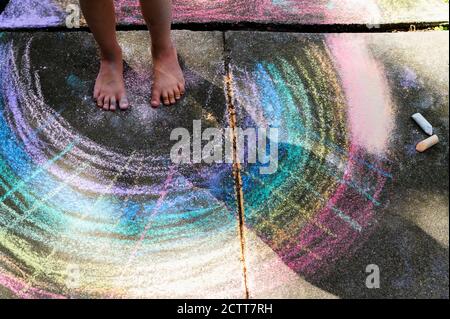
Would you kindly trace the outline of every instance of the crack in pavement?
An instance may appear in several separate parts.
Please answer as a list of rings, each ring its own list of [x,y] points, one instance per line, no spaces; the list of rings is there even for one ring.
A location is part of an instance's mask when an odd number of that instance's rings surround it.
[[[240,259],[242,264],[244,291],[245,299],[249,299],[249,294],[247,273],[246,256],[245,233],[245,217],[244,200],[242,186],[241,165],[237,159],[238,153],[237,147],[236,122],[237,124],[236,111],[233,101],[234,100],[233,93],[233,80],[230,68],[230,58],[229,51],[227,48],[225,34],[223,31],[224,62],[225,72],[224,80],[227,108],[231,130],[232,137],[233,157],[233,165],[232,172],[235,185],[235,192],[237,204],[238,222],[238,228],[240,244],[240,252],[241,254]]]

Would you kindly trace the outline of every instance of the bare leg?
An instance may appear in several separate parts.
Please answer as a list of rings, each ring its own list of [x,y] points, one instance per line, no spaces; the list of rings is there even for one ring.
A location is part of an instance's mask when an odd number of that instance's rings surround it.
[[[152,42],[153,72],[153,84],[151,105],[156,108],[161,104],[161,100],[166,105],[175,104],[185,92],[185,80],[181,69],[179,63],[176,49],[171,39],[171,14],[172,0],[140,0],[142,11],[151,35]]]
[[[115,111],[118,103],[120,109],[127,109],[129,105],[126,95],[123,77],[123,70],[122,51],[117,41],[115,27],[116,24],[113,0],[80,0],[81,8],[95,39],[100,47],[101,57],[101,65],[94,89],[94,97],[97,101],[97,105],[105,110]]]

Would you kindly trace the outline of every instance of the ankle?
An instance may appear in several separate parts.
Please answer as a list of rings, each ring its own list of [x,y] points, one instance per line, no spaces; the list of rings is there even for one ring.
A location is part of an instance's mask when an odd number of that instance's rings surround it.
[[[168,54],[172,54],[177,51],[172,41],[165,42],[161,43],[156,43],[152,42],[151,49],[152,54],[154,57],[158,57],[163,56]]]
[[[102,50],[101,53],[101,60],[105,62],[109,62],[116,63],[122,61],[122,51],[119,45],[116,47],[109,50]]]

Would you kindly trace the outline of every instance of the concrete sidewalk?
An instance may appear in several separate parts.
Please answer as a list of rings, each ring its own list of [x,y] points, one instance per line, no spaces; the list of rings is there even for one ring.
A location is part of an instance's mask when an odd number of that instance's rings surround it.
[[[259,165],[249,164],[243,166],[242,173],[247,240],[246,247],[248,266],[249,287],[252,297],[322,297],[324,291],[338,297],[351,298],[436,298],[448,296],[448,34],[439,32],[380,34],[333,34],[321,35],[231,32],[226,36],[226,44],[231,56],[230,68],[233,74],[234,94],[239,126],[245,128],[259,126],[278,127],[280,131],[278,171],[272,175],[261,175]],[[409,118],[416,112],[422,112],[435,126],[435,133],[442,137],[442,145],[424,154],[415,153],[415,144],[426,137]],[[381,289],[367,289],[365,268],[372,264],[379,266],[381,274]],[[305,278],[318,289],[302,284],[298,277]]]
[[[174,0],[174,24],[196,24],[209,24],[226,23],[235,25],[253,23],[259,23],[276,27],[278,25],[304,25],[308,26],[333,25],[366,25],[368,30],[382,26],[402,23],[407,24],[436,23],[444,22],[448,24],[449,6],[442,0],[409,0],[403,1],[369,0],[360,1],[350,0],[195,0]],[[72,13],[76,12],[69,5],[78,5],[78,0],[1,0],[0,28],[7,29],[34,27],[66,26],[66,18]],[[138,4],[138,0],[115,0],[119,25],[124,26],[139,26],[144,24]]]
[[[300,34],[288,33],[175,31],[175,36],[188,85],[188,95],[178,106],[153,110],[148,105],[151,82],[148,32],[120,32],[119,37],[126,61],[126,83],[132,106],[128,112],[105,113],[97,109],[90,98],[98,65],[94,40],[89,33],[40,32],[0,34],[1,79],[0,148],[0,297],[59,297],[302,298],[448,298],[448,32],[432,32],[369,34]],[[236,126],[243,128],[274,127],[280,129],[278,167],[273,175],[260,174],[261,165],[202,164],[174,165],[170,160],[170,131],[181,126],[192,132],[193,120],[201,120],[203,129]],[[422,112],[433,125],[442,142],[424,154],[415,153],[415,144],[426,137],[409,118],[414,112]],[[374,263],[381,271],[381,289],[367,289],[365,268]]]

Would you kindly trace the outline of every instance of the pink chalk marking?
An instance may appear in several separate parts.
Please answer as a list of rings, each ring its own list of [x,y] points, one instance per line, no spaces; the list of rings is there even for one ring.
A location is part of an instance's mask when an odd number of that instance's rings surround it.
[[[66,297],[39,289],[31,287],[27,287],[27,283],[17,278],[10,276],[5,273],[0,273],[0,285],[8,289],[16,295],[21,298],[26,299],[37,299],[41,298],[60,299],[66,299]],[[24,291],[26,287],[27,291],[25,293]]]
[[[393,108],[384,69],[371,55],[367,46],[366,37],[358,37],[343,34],[339,35],[331,35],[327,37],[327,43],[330,49],[337,70],[340,76],[347,100],[348,104],[348,115],[352,141],[356,144],[372,154],[383,155],[387,148],[393,127],[393,119],[394,115]]]
[[[268,21],[276,21],[281,22],[293,20],[311,24],[330,23],[363,23],[367,22],[367,17],[379,17],[380,15],[378,7],[374,0],[369,0],[363,1],[357,0],[337,1],[299,0],[213,0],[174,0],[173,5],[173,16],[175,22],[205,22],[218,21],[222,22],[243,21],[259,22]],[[140,11],[137,1],[133,0],[115,0],[119,21],[123,23],[144,23]]]

